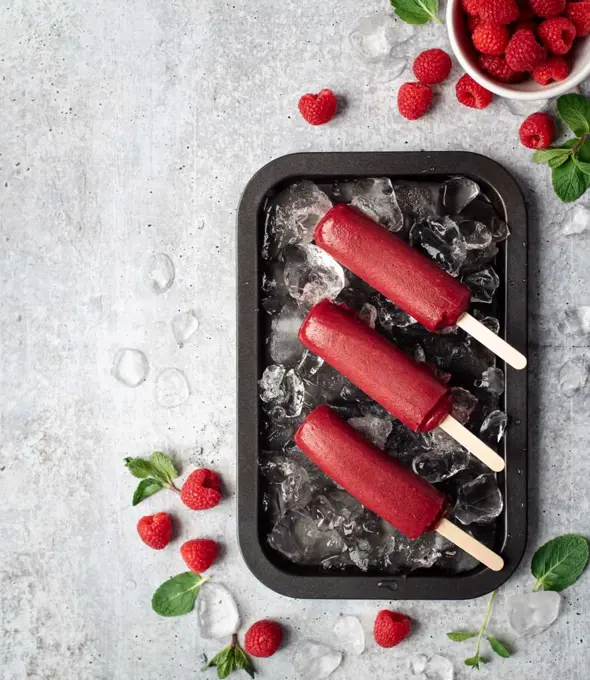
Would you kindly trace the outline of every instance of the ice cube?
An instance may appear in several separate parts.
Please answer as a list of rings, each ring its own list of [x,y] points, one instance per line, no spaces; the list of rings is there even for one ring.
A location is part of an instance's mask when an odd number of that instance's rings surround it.
[[[349,35],[349,39],[355,53],[360,59],[372,65],[384,64],[390,62],[397,47],[413,36],[414,32],[413,26],[394,18],[390,13],[381,12],[360,18]]]
[[[468,422],[478,402],[477,398],[464,388],[458,387],[452,387],[452,393],[453,399],[452,416],[461,423],[464,424]]]
[[[266,367],[259,382],[260,392],[260,399],[266,403],[273,401],[281,403],[286,399],[285,391],[282,387],[283,380],[285,376],[286,370],[284,366],[280,365],[271,365]]]
[[[300,415],[302,411],[304,403],[305,391],[304,384],[301,378],[294,369],[290,369],[285,375],[283,383],[286,395],[285,408],[288,417],[295,417]]]
[[[566,212],[561,224],[562,234],[566,236],[578,234],[585,232],[590,228],[590,209],[582,204],[578,204]]]
[[[568,335],[590,334],[590,306],[582,306],[577,308],[564,310],[562,318],[558,323],[558,327],[561,333]]]
[[[537,635],[547,629],[558,618],[561,602],[561,598],[558,592],[552,591],[538,591],[515,596],[511,598],[509,606],[509,623],[519,636],[530,637]]]
[[[497,397],[501,395],[504,391],[505,380],[504,377],[504,373],[500,368],[490,367],[483,372],[480,379],[476,380],[474,386],[483,389]]]
[[[475,310],[474,317],[483,325],[497,335],[500,329],[500,323],[498,319],[494,317],[482,314],[479,310]]]
[[[561,366],[558,376],[558,380],[560,389],[563,394],[568,397],[572,397],[581,389],[586,385],[588,374],[588,366],[584,357],[576,357],[569,360]]]
[[[334,299],[344,287],[346,282],[343,267],[327,253],[313,244],[305,244],[297,246],[288,246],[285,250],[285,259],[284,280],[290,295],[302,304],[306,310],[324,298]]]
[[[414,675],[422,675],[426,667],[428,659],[425,655],[417,655],[417,656],[410,658],[408,663],[410,671]]]
[[[440,212],[440,194],[439,185],[421,184],[395,184],[394,189],[398,202],[403,213],[419,219],[437,216]]]
[[[284,305],[279,313],[272,318],[269,342],[269,351],[271,359],[278,364],[286,364],[298,361],[305,350],[298,338],[298,333],[305,316],[304,312],[299,309],[295,301],[289,301]]]
[[[502,439],[507,426],[508,419],[506,413],[500,410],[494,410],[487,415],[480,428],[480,438],[487,444],[493,447]]]
[[[492,238],[494,243],[499,243],[507,239],[510,234],[510,230],[506,222],[498,217],[497,216],[493,216],[490,222],[489,226],[492,233]]]
[[[454,670],[452,662],[447,658],[440,655],[433,655],[427,662],[423,672],[424,677],[428,680],[454,680]]]
[[[342,653],[318,642],[310,640],[303,640],[296,643],[295,644],[292,654],[292,662],[294,670],[299,680],[322,680],[330,676],[335,669],[340,665],[343,656]]]
[[[415,222],[410,231],[409,238],[412,245],[421,249],[444,270],[456,277],[465,259],[467,250],[465,241],[456,223],[446,216],[445,218],[429,218]]]
[[[482,474],[458,488],[456,503],[454,509],[454,515],[462,524],[467,525],[473,523],[489,523],[499,516],[503,508],[503,500],[494,475],[490,474]]]
[[[472,220],[459,220],[457,224],[461,233],[464,237],[467,250],[483,250],[489,247],[492,242],[492,233],[486,225],[480,222]]]
[[[359,313],[359,317],[372,328],[374,329],[376,325],[377,319],[377,310],[374,305],[368,303],[364,303]]]
[[[365,648],[365,634],[360,620],[354,616],[343,616],[339,617],[333,628],[333,632],[338,642],[345,652],[357,655],[361,655]]]
[[[144,269],[144,280],[151,291],[157,294],[161,294],[168,290],[173,284],[175,276],[175,271],[173,263],[169,256],[163,253],[158,253],[150,257],[147,262]]]
[[[487,267],[479,271],[471,273],[462,280],[470,289],[472,294],[471,299],[475,302],[491,303],[494,295],[499,285],[500,281],[498,275],[491,266]]]
[[[461,274],[466,275],[478,271],[495,258],[499,251],[498,247],[495,243],[491,243],[487,248],[479,250],[468,250],[465,260],[461,268]]]
[[[158,376],[155,387],[156,399],[159,405],[165,408],[173,408],[181,405],[188,399],[190,392],[187,381],[183,373],[179,370],[175,368],[166,368]]]
[[[463,447],[453,438],[441,429],[437,428],[424,435],[424,441],[428,447],[438,453],[451,454],[457,451],[464,451]]]
[[[393,426],[391,420],[378,417],[370,414],[367,414],[361,417],[356,417],[348,419],[348,424],[361,433],[366,438],[378,447],[383,450],[388,438],[392,431]]]
[[[309,474],[305,468],[293,461],[286,459],[281,467],[282,471],[285,476],[280,485],[280,493],[281,499],[285,506],[292,508],[305,506],[310,501],[312,493]]]
[[[312,378],[320,369],[324,363],[325,360],[306,349],[297,367],[298,374],[303,378]]]
[[[308,243],[312,241],[314,229],[321,218],[333,206],[327,195],[312,182],[308,180],[302,180],[289,186],[278,194],[273,200],[267,213],[265,241],[263,248],[263,255],[266,259],[276,257],[281,250],[290,244]]]
[[[378,307],[378,319],[380,324],[386,331],[391,332],[394,327],[401,328],[405,328],[412,325],[417,324],[417,321],[403,310],[388,301],[383,301]]]
[[[140,350],[128,348],[122,348],[117,351],[114,357],[111,371],[111,375],[120,382],[129,387],[136,387],[145,381],[147,377],[149,369],[149,365],[146,355]]]
[[[199,326],[199,322],[193,311],[188,311],[177,314],[173,318],[171,324],[172,331],[175,339],[180,348],[182,348],[196,332]]]
[[[342,537],[336,530],[328,528],[319,528],[308,509],[293,508],[285,512],[275,524],[268,538],[269,545],[294,563],[312,563],[317,564],[332,556],[342,554],[347,549]]]
[[[477,197],[480,192],[480,187],[476,182],[466,177],[460,176],[452,177],[444,182],[442,186],[442,199],[445,210],[452,215],[458,215]]]
[[[458,450],[447,453],[442,453],[435,450],[429,450],[415,457],[412,462],[412,467],[415,472],[428,481],[432,483],[439,483],[455,475],[466,468],[469,462],[469,454],[463,450]]]
[[[386,178],[368,178],[356,181],[352,187],[351,196],[351,204],[391,231],[396,232],[403,228],[403,216],[398,204],[391,181]]]
[[[240,615],[233,595],[223,586],[217,583],[209,581],[201,587],[197,601],[197,609],[199,630],[201,638],[208,639],[229,639],[240,628]]]

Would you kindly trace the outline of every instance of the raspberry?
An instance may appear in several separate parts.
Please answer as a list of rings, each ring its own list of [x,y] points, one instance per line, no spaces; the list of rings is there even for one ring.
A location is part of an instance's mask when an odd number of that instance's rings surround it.
[[[517,4],[515,0],[476,0],[476,13],[482,20],[493,24],[500,25],[508,24],[514,22],[519,18],[520,12]]]
[[[525,21],[530,20],[535,18],[535,14],[532,9],[530,5],[529,0],[517,0],[519,8],[520,14],[520,20]]]
[[[331,120],[335,114],[337,109],[337,99],[333,92],[329,89],[323,89],[317,94],[307,93],[300,98],[298,105],[299,110],[304,119],[310,124],[315,126],[324,124]]]
[[[459,102],[466,106],[471,108],[482,109],[486,108],[491,103],[493,94],[487,90],[467,74],[464,74],[459,80],[456,85],[456,95]]]
[[[382,647],[387,648],[394,647],[407,637],[411,630],[411,623],[409,618],[405,615],[400,613],[387,610],[383,610],[378,613],[374,623],[374,637],[377,644]]]
[[[167,546],[171,539],[173,532],[171,517],[166,513],[161,512],[150,516],[145,516],[140,519],[137,525],[137,529],[140,537],[146,545],[156,550],[160,550]]]
[[[278,650],[282,642],[283,634],[281,626],[276,621],[266,620],[262,620],[253,624],[246,633],[244,640],[244,645],[246,652],[252,656],[259,657],[270,657]]]
[[[547,17],[558,16],[564,12],[566,4],[566,0],[529,0],[530,6],[535,15],[545,18]]]
[[[567,18],[562,17],[550,18],[543,21],[538,28],[538,36],[546,47],[553,53],[559,55],[565,55],[571,48],[576,36],[576,29],[574,23]]]
[[[190,570],[197,573],[201,573],[207,570],[216,561],[218,554],[218,548],[215,541],[208,539],[197,539],[187,541],[180,547],[181,556]]]
[[[399,89],[397,98],[398,110],[403,117],[409,120],[416,120],[425,114],[431,106],[433,96],[433,92],[429,85],[409,82],[403,84]]]
[[[576,35],[578,38],[586,36],[590,34],[590,2],[583,1],[579,2],[571,2],[566,5],[566,15],[574,23],[576,30]]]
[[[506,49],[506,59],[507,63],[512,70],[517,72],[532,71],[546,59],[546,50],[538,43],[534,33],[527,29],[517,30],[510,40]]]
[[[503,25],[496,25],[485,22],[481,22],[475,29],[472,35],[472,41],[475,49],[484,54],[491,55],[502,55],[509,41],[510,35],[507,27]]]
[[[478,8],[481,0],[461,0],[462,7],[466,13],[471,16],[476,16],[478,13]]]
[[[507,83],[516,83],[521,81],[525,76],[525,74],[513,71],[508,65],[504,57],[498,56],[480,55],[479,62],[480,68],[493,77],[496,81]]]
[[[188,507],[194,510],[202,510],[214,507],[220,502],[221,496],[219,479],[216,473],[207,469],[197,469],[191,473],[184,484],[181,491],[181,501]]]
[[[532,20],[525,21],[519,21],[513,26],[512,31],[512,36],[519,30],[528,30],[534,33],[536,32],[537,26],[536,22]]]
[[[539,84],[545,86],[552,82],[560,81],[565,79],[570,71],[567,62],[561,57],[554,57],[534,69],[533,74],[534,80]]]
[[[467,26],[470,33],[474,33],[473,32],[482,21],[479,17],[469,15],[471,16],[467,16]]]
[[[527,117],[520,127],[519,134],[521,143],[528,148],[535,149],[540,149],[548,147],[554,138],[555,128],[553,120],[547,113],[538,112]]]
[[[420,53],[414,62],[413,71],[418,81],[424,84],[434,84],[439,83],[446,79],[451,71],[452,65],[451,59],[447,53],[441,49],[429,49]]]

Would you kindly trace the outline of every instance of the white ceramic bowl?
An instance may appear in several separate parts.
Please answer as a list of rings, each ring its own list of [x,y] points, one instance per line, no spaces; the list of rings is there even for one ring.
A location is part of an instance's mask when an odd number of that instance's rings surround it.
[[[555,97],[571,90],[578,85],[590,75],[590,36],[576,41],[572,54],[567,56],[571,64],[571,72],[565,80],[545,86],[539,85],[531,78],[522,83],[512,84],[499,83],[491,78],[478,67],[476,54],[468,36],[464,12],[461,5],[461,0],[448,0],[446,20],[450,42],[455,55],[463,69],[475,80],[487,89],[496,94],[510,99],[527,100],[534,100]]]

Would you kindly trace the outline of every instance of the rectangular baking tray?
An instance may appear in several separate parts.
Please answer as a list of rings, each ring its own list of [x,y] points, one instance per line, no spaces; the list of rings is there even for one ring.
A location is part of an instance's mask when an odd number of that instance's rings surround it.
[[[505,559],[505,568],[498,573],[481,566],[471,571],[454,575],[430,574],[426,571],[397,576],[386,573],[334,572],[315,566],[288,564],[266,544],[266,529],[262,520],[262,499],[264,488],[258,465],[261,431],[258,383],[264,368],[263,335],[265,313],[259,304],[263,266],[261,255],[264,232],[264,207],[268,197],[290,182],[306,178],[320,184],[366,177],[388,177],[392,180],[439,181],[454,175],[464,175],[478,182],[498,213],[510,225],[511,237],[502,244],[495,263],[502,283],[497,315],[501,323],[500,336],[526,354],[527,346],[527,223],[524,199],[513,177],[499,164],[484,156],[466,152],[364,152],[360,153],[302,153],[285,156],[272,161],[256,173],[245,188],[238,210],[237,231],[237,490],[239,544],[247,566],[262,583],[276,592],[295,598],[342,599],[466,599],[482,596],[503,584],[516,569],[525,551],[527,526],[527,371],[515,371],[498,361],[506,376],[506,386],[501,407],[508,414],[509,424],[498,451],[506,460],[506,470],[497,477],[504,496],[504,509],[497,523],[495,548]]]

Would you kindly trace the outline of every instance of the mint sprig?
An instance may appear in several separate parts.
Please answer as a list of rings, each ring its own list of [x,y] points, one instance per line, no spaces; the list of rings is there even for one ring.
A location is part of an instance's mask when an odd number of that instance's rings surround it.
[[[201,585],[210,579],[210,577],[203,577],[199,574],[191,571],[188,571],[171,578],[162,584],[155,592],[152,598],[152,607],[155,612],[162,616],[167,617],[177,616],[185,614],[193,610]]]
[[[256,671],[249,657],[239,644],[237,634],[233,634],[230,645],[224,648],[205,665],[201,670],[204,671],[212,667],[217,669],[218,678],[222,679],[226,678],[235,671],[244,670],[251,678],[255,677]]]
[[[439,4],[438,0],[389,0],[397,16],[403,21],[409,24],[418,25],[422,25],[432,20],[438,23],[444,23],[438,16]]]
[[[589,547],[588,540],[583,536],[571,534],[558,537],[546,543],[535,552],[531,564],[531,571],[536,580],[533,590],[536,591],[540,589],[548,590],[561,591],[576,582],[588,563],[589,557]]]
[[[161,452],[153,452],[149,460],[141,458],[132,458],[128,457],[124,459],[127,468],[133,476],[142,480],[139,484],[134,493],[132,502],[134,506],[164,488],[180,493],[180,491],[175,485],[173,481],[179,474],[172,460],[165,454]]]

